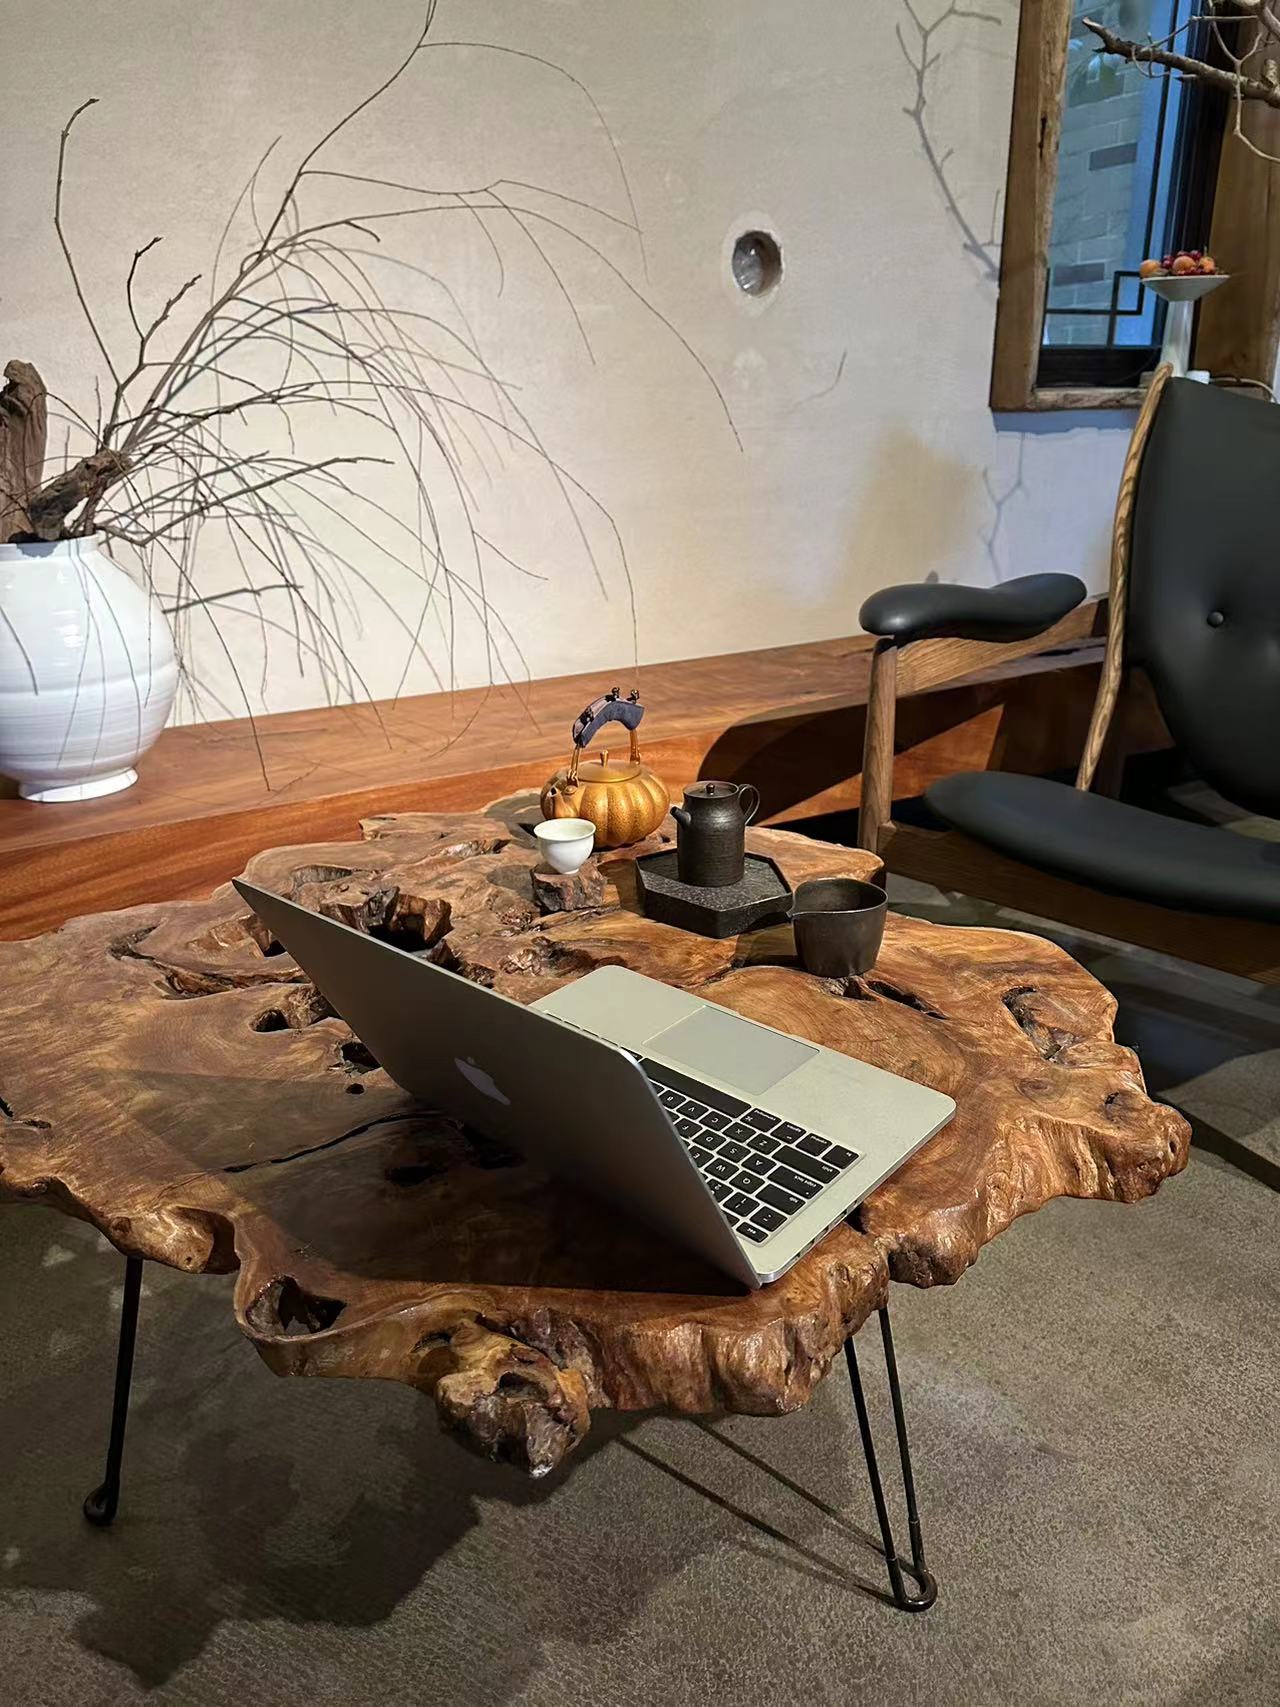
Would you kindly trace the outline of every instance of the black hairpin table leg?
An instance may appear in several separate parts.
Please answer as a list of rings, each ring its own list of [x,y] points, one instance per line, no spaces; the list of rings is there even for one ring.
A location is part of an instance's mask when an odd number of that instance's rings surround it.
[[[104,1480],[84,1501],[83,1509],[86,1520],[97,1526],[106,1527],[114,1519],[119,1505],[121,1468],[128,1411],[139,1305],[143,1259],[129,1256],[126,1260],[125,1281],[119,1335],[111,1424]]]
[[[900,1560],[895,1546],[873,1441],[853,1336],[844,1343],[857,1418],[891,1586],[893,1602],[900,1609],[913,1612],[926,1610],[937,1598],[937,1583],[924,1565],[924,1550],[910,1457],[910,1453],[888,1309],[885,1305],[878,1312],[899,1452],[907,1511],[912,1563]],[[915,1579],[920,1593],[908,1593],[903,1571]]]

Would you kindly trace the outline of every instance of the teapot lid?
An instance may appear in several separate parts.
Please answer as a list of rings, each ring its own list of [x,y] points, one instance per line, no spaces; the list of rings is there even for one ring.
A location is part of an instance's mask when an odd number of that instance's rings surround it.
[[[607,749],[602,749],[597,753],[586,754],[575,751],[575,762],[571,767],[566,780],[578,786],[594,786],[618,784],[632,781],[646,773],[646,768],[640,761],[629,758],[611,760]]]
[[[630,781],[638,777],[645,768],[640,762],[629,759],[610,760],[607,750],[602,749],[599,755],[584,756],[584,760],[579,769],[579,781],[584,784],[612,783]]]

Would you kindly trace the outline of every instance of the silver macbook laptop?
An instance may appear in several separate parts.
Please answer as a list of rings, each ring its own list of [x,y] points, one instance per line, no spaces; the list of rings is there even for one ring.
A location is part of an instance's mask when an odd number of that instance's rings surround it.
[[[238,880],[234,886],[398,1085],[627,1211],[754,1288],[782,1274],[953,1116],[956,1104],[943,1094],[745,1018],[692,995],[619,967],[599,968],[527,1007],[405,951]]]

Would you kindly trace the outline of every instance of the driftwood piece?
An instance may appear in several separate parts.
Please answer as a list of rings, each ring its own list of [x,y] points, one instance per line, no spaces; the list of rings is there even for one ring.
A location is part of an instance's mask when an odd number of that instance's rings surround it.
[[[605,881],[597,858],[591,857],[574,873],[561,873],[548,868],[535,868],[532,874],[532,888],[541,912],[546,913],[577,911],[602,906],[605,895]]]
[[[575,1446],[598,1407],[782,1413],[805,1403],[844,1339],[884,1297],[890,1272],[919,1284],[953,1280],[1009,1221],[1058,1194],[1139,1199],[1186,1162],[1188,1129],[1175,1113],[1146,1099],[1136,1058],[1112,1040],[1113,1000],[1054,944],[1009,932],[953,929],[891,916],[876,970],[848,983],[818,980],[796,968],[789,927],[716,942],[647,921],[637,910],[632,858],[669,840],[671,822],[640,848],[602,856],[603,906],[541,916],[530,889],[537,851],[513,816],[411,816],[368,822],[364,841],[267,851],[247,874],[526,1001],[599,965],[623,963],[952,1093],[958,1117],[866,1205],[780,1281],[754,1295],[408,1098],[391,1082],[227,886],[208,899],[77,919],[55,934],[0,946],[0,1198],[45,1201],[98,1225],[119,1249],[193,1271],[237,1271],[234,1304],[242,1329],[277,1373],[396,1378],[434,1396],[442,1420],[478,1448],[543,1473]],[[748,846],[777,860],[792,882],[823,873],[873,874],[872,856],[775,831],[751,830]]]
[[[5,385],[0,392],[0,544],[32,528],[28,504],[43,480],[47,438],[47,399],[44,383],[34,365],[14,359],[4,366]]]
[[[105,449],[90,454],[30,496],[27,506],[31,532],[40,540],[51,541],[59,537],[66,517],[81,504],[95,501],[130,469],[130,460],[115,450]]]

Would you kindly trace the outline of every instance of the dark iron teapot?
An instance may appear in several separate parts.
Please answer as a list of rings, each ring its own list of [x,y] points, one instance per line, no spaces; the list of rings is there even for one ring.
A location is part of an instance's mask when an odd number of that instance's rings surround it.
[[[726,887],[740,882],[744,876],[745,830],[760,807],[759,792],[753,786],[717,781],[699,782],[684,790],[684,805],[671,809],[677,824],[677,868],[680,881],[696,887]],[[744,797],[751,796],[749,809]]]

